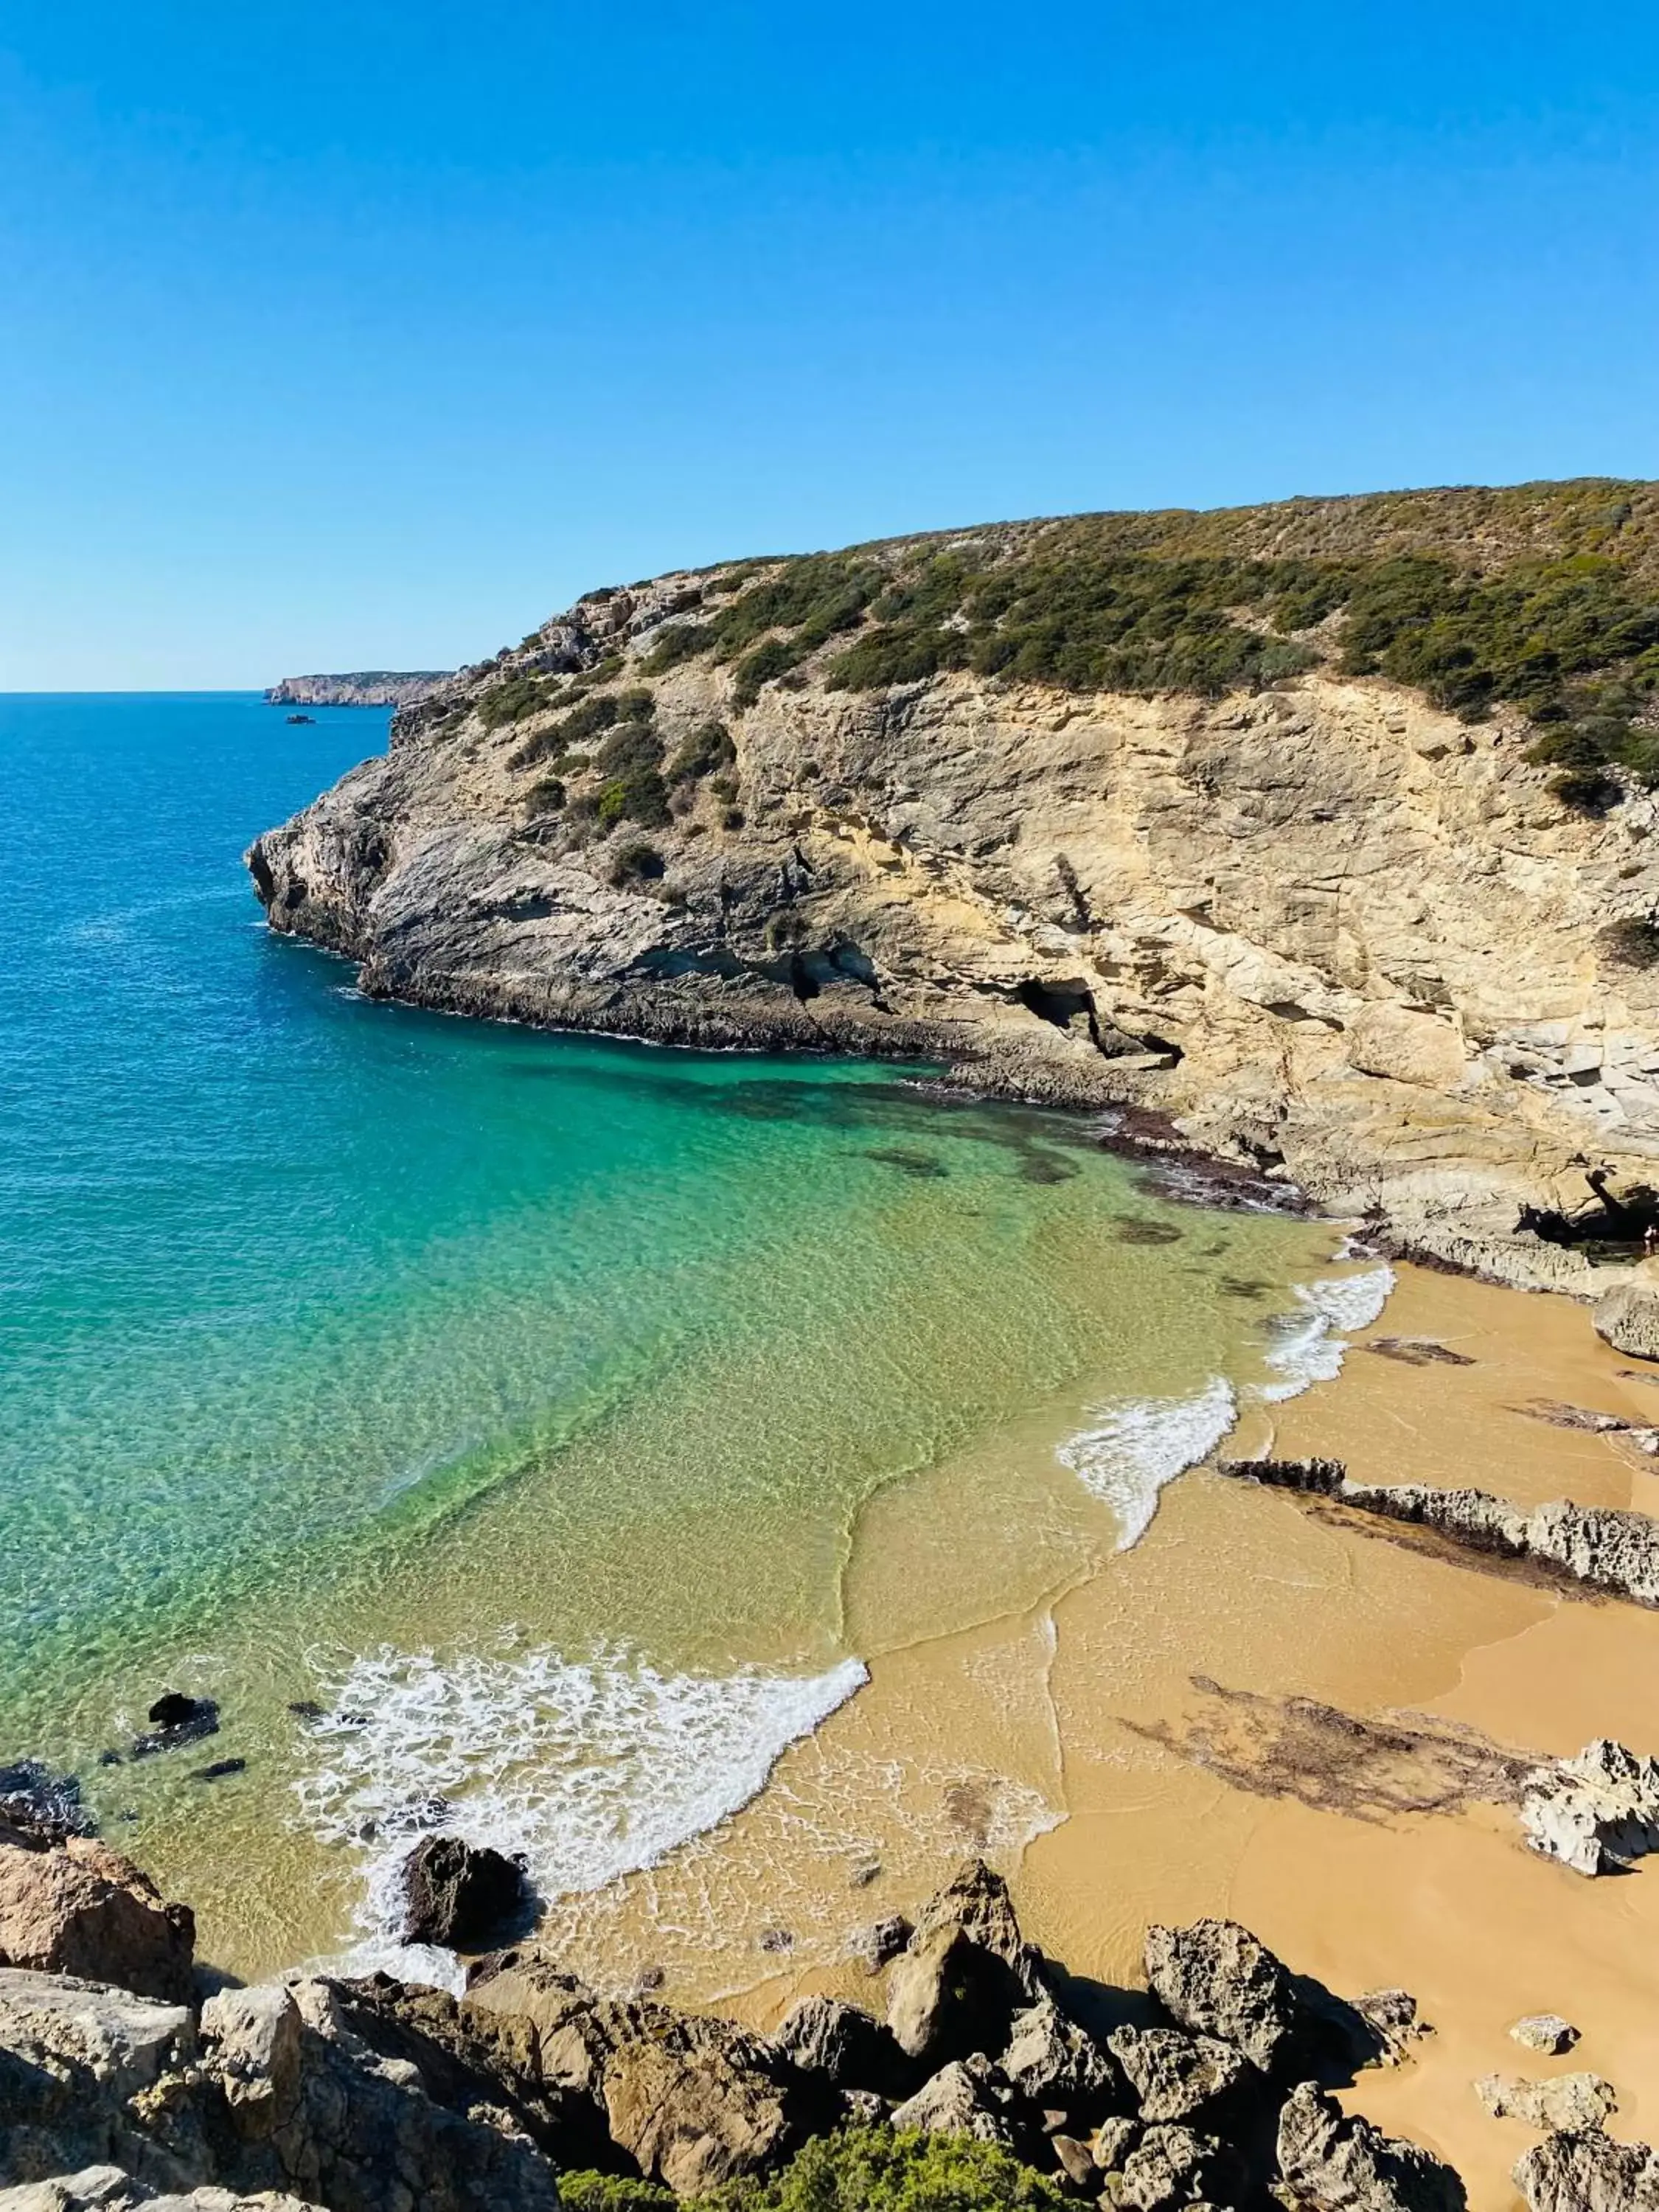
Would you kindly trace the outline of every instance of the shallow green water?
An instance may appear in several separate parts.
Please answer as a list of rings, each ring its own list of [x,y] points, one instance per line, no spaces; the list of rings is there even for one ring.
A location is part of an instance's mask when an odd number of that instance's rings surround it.
[[[245,842],[382,738],[381,717],[334,712],[297,731],[252,699],[0,700],[0,1753],[76,1766],[100,1814],[165,1863],[195,1866],[208,1789],[216,1826],[337,1839],[442,1789],[457,1820],[514,1830],[550,1886],[602,1880],[741,1802],[780,1748],[857,1686],[841,1613],[841,1572],[862,1499],[1051,1405],[1058,1445],[1090,1406],[1174,1407],[1176,1425],[1265,1370],[1266,1324],[1331,1247],[1315,1225],[1173,1205],[1067,1120],[937,1100],[891,1068],[680,1054],[464,1023],[361,1001],[343,966],[264,933],[237,857]],[[212,1693],[225,1714],[211,1756],[246,1758],[246,1771],[210,1784],[194,1778],[204,1752],[98,1767],[169,1686]],[[1098,1522],[1140,1476],[1111,1415],[1105,1476],[1085,1452],[1078,1495]],[[305,1699],[374,1709],[311,1727],[286,1710]],[[1012,1576],[1018,1529],[964,1527],[963,1547],[1007,1546]],[[554,1818],[535,1779],[543,1767],[576,1805]],[[309,1924],[302,1905],[275,1899],[273,1928]],[[274,1883],[313,1880],[303,1850]]]

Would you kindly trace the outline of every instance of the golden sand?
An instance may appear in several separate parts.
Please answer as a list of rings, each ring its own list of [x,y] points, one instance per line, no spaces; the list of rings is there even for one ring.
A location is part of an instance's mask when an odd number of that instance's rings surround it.
[[[1659,2140],[1659,1865],[1590,1881],[1527,1851],[1509,1799],[1527,1755],[1565,1753],[1606,1733],[1644,1751],[1659,1747],[1659,1614],[1579,1596],[1416,1545],[1308,1502],[1198,1470],[1170,1486],[1143,1542],[1117,1555],[1109,1518],[1030,1437],[1008,1436],[980,1457],[885,1492],[862,1519],[845,1578],[848,1643],[872,1656],[866,1690],[784,1759],[763,1796],[711,1837],[549,1928],[574,1964],[612,1979],[619,1953],[666,1973],[666,1994],[769,2021],[806,1987],[872,1997],[862,1968],[838,1955],[859,1925],[915,1902],[965,1853],[981,1848],[1009,1872],[1027,1931],[1075,1973],[1136,1986],[1145,1924],[1213,1913],[1239,1917],[1291,1963],[1348,1996],[1386,1985],[1410,1989],[1436,2031],[1402,2066],[1364,2073],[1346,2101],[1450,2159],[1467,2180],[1472,2212],[1511,2212],[1510,2166],[1534,2138],[1519,2123],[1489,2118],[1471,2087],[1480,2073],[1595,2070],[1619,2089],[1615,2133]],[[1556,1496],[1659,1511],[1655,1465],[1620,1437],[1558,1427],[1528,1409],[1544,1400],[1659,1420],[1659,1388],[1598,1341],[1583,1307],[1407,1268],[1381,1321],[1358,1335],[1340,1379],[1247,1422],[1235,1446],[1340,1457],[1359,1480],[1477,1484],[1528,1504]],[[1540,2059],[1509,2039],[1510,2024],[1535,2010],[1560,2011],[1583,2031],[1570,2059]],[[1410,1365],[1363,1347],[1395,1337],[1431,1337],[1470,1363]],[[1002,1528],[975,1571],[975,1528],[991,1495]],[[1092,1566],[1079,1571],[1079,1520],[1095,1515]],[[1026,1534],[1011,1589],[1002,1528]]]

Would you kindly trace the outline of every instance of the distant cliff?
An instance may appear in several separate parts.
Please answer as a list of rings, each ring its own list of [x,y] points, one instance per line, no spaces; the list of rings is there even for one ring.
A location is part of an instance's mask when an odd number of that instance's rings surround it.
[[[1587,1167],[1659,1183],[1659,486],[1599,482],[1311,501],[1227,513],[1090,517],[967,530],[803,558],[752,561],[598,593],[397,715],[390,749],[253,847],[249,864],[273,924],[356,957],[368,991],[447,1008],[687,1043],[925,1055],[981,1089],[1091,1106],[1134,1103],[1171,1115],[1191,1143],[1284,1169],[1331,1204],[1386,1213],[1424,1249],[1515,1266],[1517,1206],[1581,1201]],[[1561,1255],[1526,1238],[1528,1269],[1552,1279]]]
[[[298,706],[406,707],[421,701],[449,679],[450,671],[362,671],[346,673],[301,675],[285,678],[266,690],[264,697],[271,704]]]

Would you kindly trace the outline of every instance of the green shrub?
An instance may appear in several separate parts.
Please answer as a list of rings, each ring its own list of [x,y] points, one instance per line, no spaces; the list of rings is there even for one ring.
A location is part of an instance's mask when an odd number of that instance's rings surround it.
[[[559,811],[565,806],[567,796],[566,787],[557,776],[549,776],[539,781],[526,795],[526,812],[532,818]]]
[[[725,808],[721,817],[721,826],[728,830],[738,830],[745,827],[746,817],[741,808],[733,805]]]
[[[686,737],[668,768],[666,775],[671,784],[694,783],[720,767],[735,760],[735,746],[726,725],[715,720],[703,724]]]
[[[656,675],[665,672],[714,647],[717,636],[711,625],[678,623],[661,634],[644,663],[647,672]]]
[[[1068,2202],[1054,2182],[1021,2165],[1004,2149],[966,2136],[898,2132],[884,2128],[862,2128],[812,2139],[780,2175],[728,2184],[696,2202],[702,2212],[1059,2212]]]
[[[477,712],[485,729],[489,730],[522,720],[547,705],[546,686],[532,676],[518,672],[491,687],[480,696]]]
[[[677,2212],[681,2201],[666,2186],[637,2179],[585,2170],[562,2171],[558,2175],[559,2197],[566,2212]]]
[[[797,664],[803,649],[792,641],[781,639],[769,639],[738,664],[732,696],[733,704],[741,709],[755,703],[764,684],[785,674]]]

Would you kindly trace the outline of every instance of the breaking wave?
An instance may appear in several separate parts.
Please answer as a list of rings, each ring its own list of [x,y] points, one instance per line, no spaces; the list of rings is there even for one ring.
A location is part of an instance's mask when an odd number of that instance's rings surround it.
[[[1280,1320],[1275,1341],[1265,1356],[1274,1379],[1258,1387],[1255,1395],[1268,1402],[1281,1402],[1299,1395],[1316,1382],[1334,1379],[1342,1367],[1346,1334],[1368,1326],[1379,1317],[1396,1280],[1393,1270],[1384,1264],[1356,1274],[1323,1278],[1292,1287],[1298,1310]]]
[[[362,1851],[367,1884],[357,1917],[363,1940],[349,1956],[356,1970],[388,1965],[404,1976],[455,1987],[458,1970],[451,1954],[402,1944],[399,1866],[415,1837],[453,1833],[523,1858],[533,1887],[546,1899],[595,1891],[622,1875],[647,1867],[737,1811],[759,1793],[784,1750],[814,1730],[868,1680],[862,1662],[850,1659],[818,1675],[795,1678],[745,1668],[726,1677],[665,1674],[622,1651],[579,1662],[550,1650],[464,1653],[447,1659],[385,1647],[352,1661],[330,1683],[335,1709],[313,1726],[316,1765],[295,1785],[304,1820],[322,1840]]]
[[[1236,1418],[1237,1401],[1232,1384],[1218,1376],[1190,1396],[1128,1399],[1096,1408],[1096,1424],[1060,1446],[1058,1456],[1092,1492],[1111,1508],[1119,1522],[1118,1550],[1132,1548],[1152,1522],[1162,1487],[1208,1455],[1227,1435]]]

